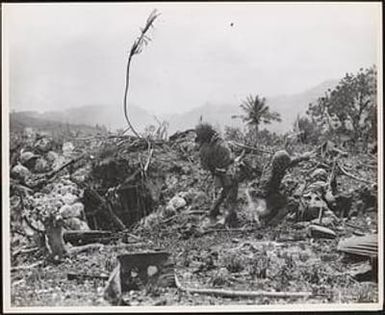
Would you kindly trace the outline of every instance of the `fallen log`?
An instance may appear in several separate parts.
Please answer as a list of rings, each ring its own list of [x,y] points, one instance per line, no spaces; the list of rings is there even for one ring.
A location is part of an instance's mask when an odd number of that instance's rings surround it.
[[[308,232],[311,237],[314,238],[322,238],[333,239],[337,237],[336,233],[332,230],[328,228],[318,225],[315,224],[311,224],[308,228]]]
[[[178,289],[185,292],[191,293],[222,296],[225,297],[241,297],[254,298],[261,297],[284,298],[308,298],[314,295],[312,292],[280,292],[258,291],[239,291],[233,290],[215,289],[207,288],[209,289],[199,288],[187,288],[182,285],[179,280],[175,273],[175,282]]]
[[[71,281],[72,280],[103,280],[107,281],[109,277],[108,276],[94,275],[85,274],[67,273],[67,280]]]
[[[118,236],[114,236],[112,232],[111,231],[89,230],[87,231],[65,231],[63,234],[63,238],[65,242],[69,242],[73,245],[81,245],[93,243],[98,242],[103,243],[108,242],[115,238],[120,237]]]

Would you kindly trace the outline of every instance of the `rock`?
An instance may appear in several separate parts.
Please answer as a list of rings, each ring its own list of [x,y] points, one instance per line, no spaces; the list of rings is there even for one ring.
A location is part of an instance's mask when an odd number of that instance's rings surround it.
[[[83,218],[84,216],[84,206],[82,203],[78,202],[72,205],[65,204],[60,208],[59,212],[64,219],[71,218]]]
[[[11,171],[11,176],[17,179],[19,179],[24,180],[30,176],[30,171],[24,166],[20,164],[19,164],[15,166],[14,166]]]
[[[178,210],[186,205],[186,200],[184,198],[177,196],[175,196],[169,201],[168,206],[172,206],[175,210]]]
[[[54,163],[59,157],[59,156],[56,152],[52,151],[49,151],[46,156],[47,161],[52,162],[50,163]]]
[[[329,227],[334,227],[335,222],[336,223],[334,218],[332,217],[322,217],[321,223],[320,223],[318,218],[311,221],[313,223],[318,224],[322,224],[322,226]]]
[[[39,155],[36,155],[31,152],[27,151],[28,152],[22,152],[19,159],[22,165],[30,169],[31,168],[33,168],[36,162],[36,159],[39,158]]]
[[[81,230],[83,231],[90,230],[90,229],[87,223],[83,221],[78,218],[76,218],[72,217],[74,218],[69,218],[64,220],[64,228],[66,228],[68,230]]]
[[[48,162],[43,158],[38,158],[35,164],[34,171],[37,173],[44,173],[49,171],[50,169]]]
[[[66,157],[70,157],[72,154],[74,149],[74,145],[70,142],[65,142],[62,147],[63,155]]]
[[[59,168],[66,163],[66,160],[64,156],[58,156],[58,158],[53,162],[52,167],[53,169],[57,169]]]
[[[51,141],[46,137],[44,137],[36,141],[35,146],[34,144],[35,149],[43,153],[46,153],[50,151],[51,147]]]
[[[162,212],[162,216],[163,218],[167,218],[172,216],[176,214],[176,210],[173,206],[169,204],[169,205],[166,206]]]
[[[77,196],[73,194],[68,192],[68,193],[65,194],[62,198],[63,202],[68,205],[72,205],[73,204],[77,201],[78,197]]]
[[[84,218],[84,206],[81,202],[77,202],[75,203],[71,206],[76,217],[80,218]]]

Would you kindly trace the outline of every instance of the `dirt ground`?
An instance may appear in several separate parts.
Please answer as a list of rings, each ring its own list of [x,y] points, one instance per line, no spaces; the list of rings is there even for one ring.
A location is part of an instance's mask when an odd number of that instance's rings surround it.
[[[337,250],[338,241],[352,236],[369,234],[377,231],[377,210],[368,208],[342,219],[331,228],[337,236],[331,239],[311,237],[308,232],[309,223],[301,224],[284,220],[276,226],[262,228],[250,219],[252,215],[245,202],[245,184],[240,187],[239,227],[232,229],[221,227],[204,230],[202,225],[212,202],[211,189],[201,192],[200,198],[191,200],[185,205],[164,217],[156,215],[165,211],[165,204],[176,194],[188,190],[212,185],[210,178],[203,172],[192,154],[181,152],[174,148],[154,153],[154,167],[173,153],[173,162],[165,162],[168,168],[160,207],[151,216],[156,219],[149,225],[145,220],[133,227],[126,236],[95,248],[65,259],[59,263],[53,263],[45,258],[43,250],[39,250],[13,258],[11,277],[11,306],[105,306],[110,304],[102,298],[108,277],[117,264],[117,256],[121,254],[153,250],[163,250],[169,252],[175,265],[175,273],[184,288],[209,288],[239,291],[292,292],[303,293],[303,297],[260,297],[256,298],[228,297],[184,292],[175,287],[146,290],[132,290],[123,294],[123,301],[130,306],[183,305],[218,305],[239,304],[243,305],[337,303],[372,303],[378,301],[378,284],[373,281],[359,281],[353,277],[355,273],[370,267],[369,260],[357,261],[346,259],[345,255]],[[375,180],[375,169],[369,172],[363,156],[345,158],[344,163],[359,177]],[[294,182],[304,178],[314,166],[314,162],[289,172]],[[347,191],[358,186],[358,182],[345,176],[340,181],[340,190]],[[69,278],[73,273],[99,277],[87,280]],[[12,245],[14,250],[28,243],[13,238]],[[52,193],[49,188],[44,194]],[[28,266],[24,270],[18,266]]]

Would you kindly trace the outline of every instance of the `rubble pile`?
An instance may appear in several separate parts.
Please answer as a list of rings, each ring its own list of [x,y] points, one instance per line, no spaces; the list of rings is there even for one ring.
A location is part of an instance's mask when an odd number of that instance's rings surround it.
[[[186,207],[188,202],[196,201],[197,197],[206,198],[205,192],[193,187],[202,186],[202,181],[205,174],[200,168],[195,155],[193,135],[182,133],[173,136],[170,141],[153,143],[150,151],[148,144],[144,139],[111,141],[107,141],[100,149],[99,153],[92,162],[91,169],[87,181],[89,189],[85,189],[84,198],[86,216],[93,229],[113,229],[117,227],[108,220],[109,213],[98,207],[98,198],[95,198],[95,192],[110,203],[114,213],[126,227],[131,227],[143,218],[143,222],[147,224],[153,220],[158,221],[171,216],[181,209]]]
[[[97,251],[71,256],[70,260],[64,260],[66,250],[58,261],[65,262],[57,267],[44,267],[43,283],[51,280],[54,276],[59,287],[72,291],[82,287],[94,295],[90,303],[95,304],[95,296],[101,296],[109,273],[114,271],[116,255],[142,251],[168,250],[177,268],[176,274],[183,287],[193,290],[235,289],[228,294],[244,290],[261,290],[277,297],[253,299],[252,303],[280,303],[280,294],[301,292],[313,302],[372,301],[376,299],[374,288],[367,297],[341,297],[341,292],[354,292],[365,288],[360,282],[377,278],[369,267],[376,266],[377,198],[377,186],[369,183],[375,181],[375,172],[356,167],[359,162],[346,155],[338,160],[356,179],[335,168],[335,156],[323,156],[291,170],[286,174],[281,186],[282,194],[288,197],[288,213],[274,226],[262,226],[258,220],[253,190],[259,183],[259,177],[240,183],[237,203],[240,228],[229,229],[219,220],[217,225],[205,226],[207,214],[219,192],[210,174],[201,168],[194,141],[194,131],[190,130],[172,135],[167,142],[127,136],[107,135],[58,143],[47,135],[31,134],[11,144],[11,220],[12,246],[17,249],[13,256],[21,257],[24,249],[31,250],[30,245],[47,246],[47,238],[42,242],[35,236],[55,229],[57,217],[63,229],[62,248],[70,247],[72,253],[83,246],[96,246]],[[130,291],[126,299],[130,305],[145,305],[149,303],[182,304],[225,303],[246,301],[241,298],[210,297],[185,293],[175,294],[175,288],[162,288],[165,300],[149,294],[146,290]],[[255,169],[262,171],[270,156],[241,149],[235,152],[235,156],[242,156]],[[362,255],[369,251],[372,257],[361,262],[353,275],[350,260],[347,265],[342,259],[346,255]],[[23,293],[37,288],[36,282],[27,281],[15,293],[24,302]],[[99,287],[91,288],[80,281],[84,277],[100,281]],[[361,242],[364,235],[372,235],[369,242]],[[13,265],[25,260],[12,258]],[[54,268],[64,270],[65,279]],[[51,303],[65,304],[65,299]],[[76,286],[71,279],[78,279]]]
[[[11,148],[11,167],[10,171],[11,185],[11,219],[12,227],[20,227],[30,236],[36,232],[45,230],[44,221],[50,216],[57,215],[62,217],[65,230],[89,230],[82,201],[84,191],[72,179],[72,174],[79,181],[86,171],[87,167],[78,167],[77,172],[73,174],[65,168],[57,177],[52,175],[63,167],[79,154],[71,142],[65,142],[60,145],[46,134],[27,129],[18,139],[20,143]]]

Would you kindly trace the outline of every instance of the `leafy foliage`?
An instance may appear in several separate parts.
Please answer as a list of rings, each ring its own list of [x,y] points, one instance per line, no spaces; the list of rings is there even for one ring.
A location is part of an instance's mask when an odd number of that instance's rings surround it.
[[[376,81],[377,71],[374,66],[365,70],[361,68],[356,75],[347,73],[345,76],[333,90],[328,90],[323,97],[319,98],[315,104],[310,104],[307,113],[315,123],[324,128],[324,132],[329,132],[341,142],[345,142],[351,140],[365,142],[375,141],[377,138],[376,131],[377,125],[376,118],[377,102],[376,98],[377,92]]]
[[[317,125],[313,119],[306,116],[298,116],[295,122],[294,123],[294,131],[297,135],[297,136],[301,143],[306,144],[316,144],[319,140],[321,136],[321,128]]]

